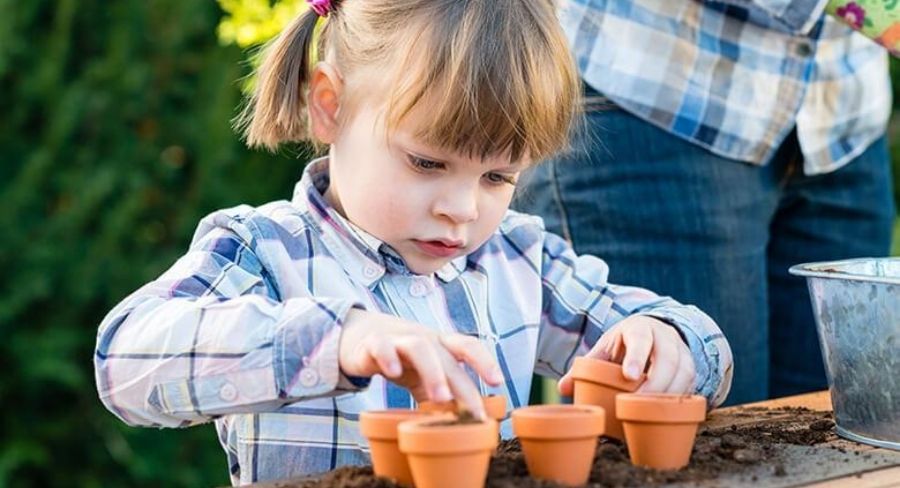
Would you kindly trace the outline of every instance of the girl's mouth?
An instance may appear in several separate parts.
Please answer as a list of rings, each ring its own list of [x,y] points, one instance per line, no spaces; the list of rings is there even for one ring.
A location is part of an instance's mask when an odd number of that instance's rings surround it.
[[[418,240],[412,240],[423,253],[433,256],[433,257],[444,258],[452,256],[458,253],[462,250],[462,243],[452,242],[447,242],[439,240],[430,240],[426,241]]]

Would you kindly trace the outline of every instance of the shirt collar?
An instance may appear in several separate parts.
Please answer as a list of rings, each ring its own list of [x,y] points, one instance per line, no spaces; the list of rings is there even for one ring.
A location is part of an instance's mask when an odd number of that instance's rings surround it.
[[[327,201],[324,196],[329,184],[328,157],[322,157],[309,162],[304,170],[303,176],[294,189],[292,203],[295,207],[305,210],[311,221],[319,231],[322,239],[329,251],[349,274],[359,281],[371,288],[387,273],[412,275],[399,254],[387,244],[341,216]],[[454,280],[466,269],[467,256],[460,256],[441,267],[435,274],[441,281],[448,282]]]

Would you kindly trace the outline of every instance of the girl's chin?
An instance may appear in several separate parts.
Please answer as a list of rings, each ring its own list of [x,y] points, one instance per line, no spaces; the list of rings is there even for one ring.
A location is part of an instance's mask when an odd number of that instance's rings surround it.
[[[440,269],[450,261],[450,259],[445,259],[441,260],[435,259],[431,260],[413,259],[411,260],[406,260],[408,269],[413,273],[419,275],[429,275],[434,273]]]

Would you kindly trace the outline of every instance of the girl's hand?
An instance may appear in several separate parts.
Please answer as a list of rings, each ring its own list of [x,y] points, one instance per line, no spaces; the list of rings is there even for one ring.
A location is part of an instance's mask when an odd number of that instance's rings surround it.
[[[495,359],[476,338],[460,334],[438,334],[422,325],[390,315],[353,309],[348,314],[342,330],[339,346],[339,366],[345,375],[367,377],[379,374],[408,389],[417,401],[429,400],[439,402],[457,399],[477,418],[485,418],[485,413],[480,392],[459,363],[466,363],[491,386],[498,386],[504,379]]]
[[[661,392],[682,394],[692,392],[695,378],[695,366],[689,349],[673,326],[652,317],[640,315],[634,315],[624,319],[608,330],[585,356],[610,361],[622,364],[625,377],[629,379],[638,379],[649,363],[648,379],[639,387],[638,392]],[[559,380],[558,389],[562,395],[569,396],[573,394],[574,382],[569,371]]]

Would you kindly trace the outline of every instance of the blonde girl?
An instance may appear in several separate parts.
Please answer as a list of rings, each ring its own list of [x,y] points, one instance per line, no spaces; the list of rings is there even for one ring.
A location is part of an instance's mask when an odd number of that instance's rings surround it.
[[[580,85],[550,0],[317,0],[270,45],[259,70],[257,87],[241,120],[249,144],[271,148],[310,138],[328,153],[308,164],[291,200],[256,207],[242,206],[213,213],[201,222],[188,252],[171,269],[124,300],[101,323],[95,360],[99,395],[107,407],[128,424],[179,427],[215,420],[234,484],[302,475],[368,462],[368,448],[356,425],[361,410],[414,407],[416,401],[458,399],[477,416],[484,416],[480,395],[503,394],[511,409],[527,403],[533,373],[559,378],[562,393],[572,393],[567,372],[573,357],[586,354],[623,362],[628,375],[637,376],[649,366],[646,391],[701,392],[714,404],[724,398],[730,379],[730,351],[715,324],[700,311],[642,289],[609,284],[606,264],[597,257],[576,255],[564,240],[543,230],[540,219],[508,210],[520,173],[565,146],[574,120]],[[507,420],[500,433],[512,435]]]

